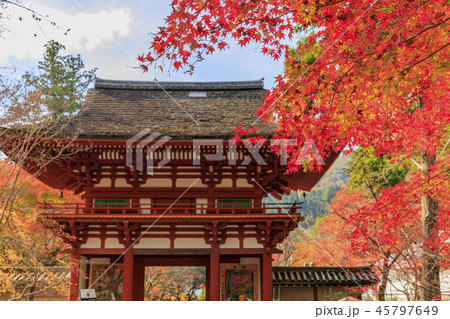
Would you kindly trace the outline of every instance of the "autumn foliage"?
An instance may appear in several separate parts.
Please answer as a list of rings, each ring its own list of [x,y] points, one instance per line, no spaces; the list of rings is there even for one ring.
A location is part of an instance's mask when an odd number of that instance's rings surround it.
[[[58,226],[52,224],[47,220],[43,220],[39,215],[38,202],[47,201],[57,202],[74,200],[72,193],[66,193],[64,198],[61,198],[60,193],[48,187],[29,174],[23,171],[18,175],[18,179],[13,186],[10,173],[16,168],[13,164],[2,162],[0,173],[0,189],[4,195],[12,187],[16,188],[16,195],[13,206],[10,211],[7,218],[0,226],[0,293],[17,299],[32,298],[32,291],[38,292],[44,288],[52,286],[56,289],[65,289],[65,283],[51,273],[51,266],[67,267],[66,259],[60,253],[66,246],[55,234],[58,230]],[[23,283],[16,282],[14,279],[17,274],[25,274],[30,280]],[[39,282],[37,274],[47,274],[46,280]]]
[[[349,3],[345,1],[251,1],[221,0],[199,1],[176,0],[172,2],[173,11],[152,41],[149,53],[139,60],[152,63],[167,59],[177,68],[184,67],[190,69],[207,54],[227,48],[233,40],[243,47],[253,42],[261,46],[261,53],[286,60],[285,72],[277,78],[277,84],[269,93],[258,114],[265,121],[278,120],[277,136],[304,139],[313,137],[321,153],[326,154],[333,150],[342,150],[345,145],[373,146],[382,153],[390,152],[407,153],[417,150],[433,154],[442,136],[442,129],[448,123],[450,115],[448,71],[449,35],[447,31],[449,3],[443,0],[431,1],[358,1]],[[306,36],[291,49],[286,40],[294,38],[296,30]]]
[[[439,278],[440,250],[446,250],[443,240],[448,237],[448,228],[443,227],[448,220],[448,198],[441,192],[447,192],[449,173],[445,153],[450,116],[449,63],[450,37],[448,30],[450,3],[445,0],[407,0],[395,1],[381,0],[341,1],[327,0],[311,1],[271,0],[267,1],[209,0],[201,1],[173,0],[172,13],[167,17],[165,25],[153,36],[148,53],[138,57],[145,70],[150,64],[160,65],[168,61],[174,68],[192,72],[196,63],[218,50],[226,50],[232,42],[242,46],[256,44],[264,55],[286,60],[284,71],[276,79],[275,87],[270,90],[257,114],[261,120],[278,124],[275,137],[297,139],[297,146],[288,147],[290,156],[288,173],[301,169],[295,164],[303,141],[312,138],[322,156],[326,157],[333,152],[349,153],[357,147],[372,148],[376,155],[388,154],[391,161],[411,161],[417,168],[416,174],[402,183],[382,191],[377,199],[367,203],[347,217],[356,227],[352,234],[354,244],[364,251],[370,243],[357,242],[372,230],[382,245],[395,245],[398,240],[394,230],[408,228],[404,221],[412,222],[410,230],[420,234],[424,251],[422,263],[424,270],[423,286],[427,282],[434,287],[423,292],[425,301],[440,297]],[[307,165],[308,169],[321,169],[312,159]],[[238,133],[245,136],[249,133],[249,128],[239,128]]]
[[[380,300],[386,300],[386,289],[390,285],[390,292],[403,294],[409,300],[420,300],[424,298],[422,290],[432,284],[424,280],[427,271],[423,266],[423,256],[437,251],[439,255],[432,255],[438,261],[444,281],[446,279],[445,272],[450,266],[449,232],[450,226],[449,199],[450,193],[448,178],[448,162],[445,158],[441,161],[442,165],[436,165],[430,169],[431,178],[426,177],[412,166],[405,170],[399,165],[391,165],[388,159],[382,160],[372,157],[366,158],[362,167],[359,163],[364,152],[360,149],[352,155],[349,184],[341,190],[327,208],[328,214],[317,219],[315,225],[305,230],[294,232],[295,240],[291,235],[287,242],[294,241],[290,247],[284,247],[289,252],[289,265],[301,266],[312,261],[319,266],[349,266],[372,265],[380,280],[377,291]],[[438,210],[436,227],[431,237],[427,237],[422,231],[421,199],[425,192],[441,204]],[[281,257],[288,255],[285,250]]]

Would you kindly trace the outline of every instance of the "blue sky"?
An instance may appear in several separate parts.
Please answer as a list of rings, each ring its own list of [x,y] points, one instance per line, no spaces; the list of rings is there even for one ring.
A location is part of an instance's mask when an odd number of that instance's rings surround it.
[[[56,27],[45,21],[38,23],[32,19],[30,13],[10,6],[6,13],[10,18],[6,21],[9,31],[3,33],[0,39],[0,66],[17,67],[17,75],[36,66],[44,51],[44,44],[51,39],[58,40],[67,47],[66,54],[81,54],[87,68],[98,67],[97,76],[102,78],[132,80],[150,80],[149,76],[136,69],[138,55],[146,52],[150,42],[150,32],[157,32],[157,27],[163,24],[164,19],[170,12],[170,0],[136,0],[132,1],[104,0],[24,0],[23,4],[30,6],[42,14],[48,15],[48,19],[57,23]],[[282,61],[275,62],[268,57],[262,56],[255,44],[243,49],[235,45],[229,50],[216,53],[197,65],[194,75],[190,76],[180,72],[164,73],[154,70],[149,72],[161,81],[216,81],[265,79],[265,87],[270,88],[273,84],[273,78],[283,71]],[[0,69],[0,73],[11,72],[11,69]],[[71,29],[65,36],[66,29]]]

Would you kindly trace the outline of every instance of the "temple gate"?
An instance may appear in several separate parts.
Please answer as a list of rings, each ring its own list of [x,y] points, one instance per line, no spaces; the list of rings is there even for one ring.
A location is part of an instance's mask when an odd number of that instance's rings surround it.
[[[64,230],[64,237],[70,244],[71,267],[70,300],[78,300],[80,289],[91,287],[96,281],[92,271],[93,265],[123,264],[123,300],[144,300],[144,271],[146,266],[204,266],[206,270],[206,300],[237,299],[229,289],[239,290],[239,285],[250,285],[251,292],[247,299],[272,300],[272,254],[280,252],[276,248],[303,219],[298,211],[300,203],[266,204],[262,200],[270,194],[278,198],[294,190],[310,191],[338,156],[327,159],[322,173],[297,173],[289,176],[284,174],[286,169],[279,157],[272,153],[268,140],[261,147],[231,140],[235,126],[250,127],[256,119],[255,115],[265,96],[262,80],[237,82],[142,82],[103,80],[97,78],[94,89],[89,90],[83,109],[61,130],[59,140],[40,140],[38,147],[57,151],[64,145],[70,144],[70,148],[63,151],[65,155],[50,163],[37,178],[53,188],[71,190],[82,195],[83,202],[66,204],[44,203],[42,215],[58,222]],[[258,134],[269,137],[275,127],[259,123]],[[33,171],[33,161],[30,157],[29,171]]]

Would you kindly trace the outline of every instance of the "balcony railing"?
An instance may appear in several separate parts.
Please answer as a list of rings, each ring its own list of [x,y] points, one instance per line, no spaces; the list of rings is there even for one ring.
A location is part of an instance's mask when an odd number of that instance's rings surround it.
[[[295,214],[301,209],[300,204],[292,203],[285,203],[275,204],[271,203],[254,206],[243,204],[217,204],[213,207],[207,204],[138,204],[130,204],[114,203],[108,204],[104,203],[100,204],[76,203],[40,203],[40,208],[44,210],[46,214],[97,214],[126,215],[130,214],[147,215],[160,215],[164,214],[171,215],[190,215],[213,214],[248,214]]]

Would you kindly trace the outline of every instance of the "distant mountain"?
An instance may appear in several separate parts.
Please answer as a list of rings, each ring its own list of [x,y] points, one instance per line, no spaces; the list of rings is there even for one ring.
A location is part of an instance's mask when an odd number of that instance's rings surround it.
[[[339,156],[337,160],[319,182],[313,189],[321,188],[332,184],[336,184],[342,186],[346,185],[348,181],[348,177],[343,170],[347,168],[351,158],[350,156]]]
[[[348,178],[344,171],[348,164],[351,157],[340,156],[316,186],[309,193],[297,192],[293,192],[289,195],[284,195],[281,202],[286,203],[303,202],[301,212],[305,219],[304,223],[310,226],[314,224],[317,217],[325,213],[325,209],[328,205],[328,202],[332,200],[342,187],[347,184]],[[269,203],[277,201],[273,198],[268,198],[263,201]]]

